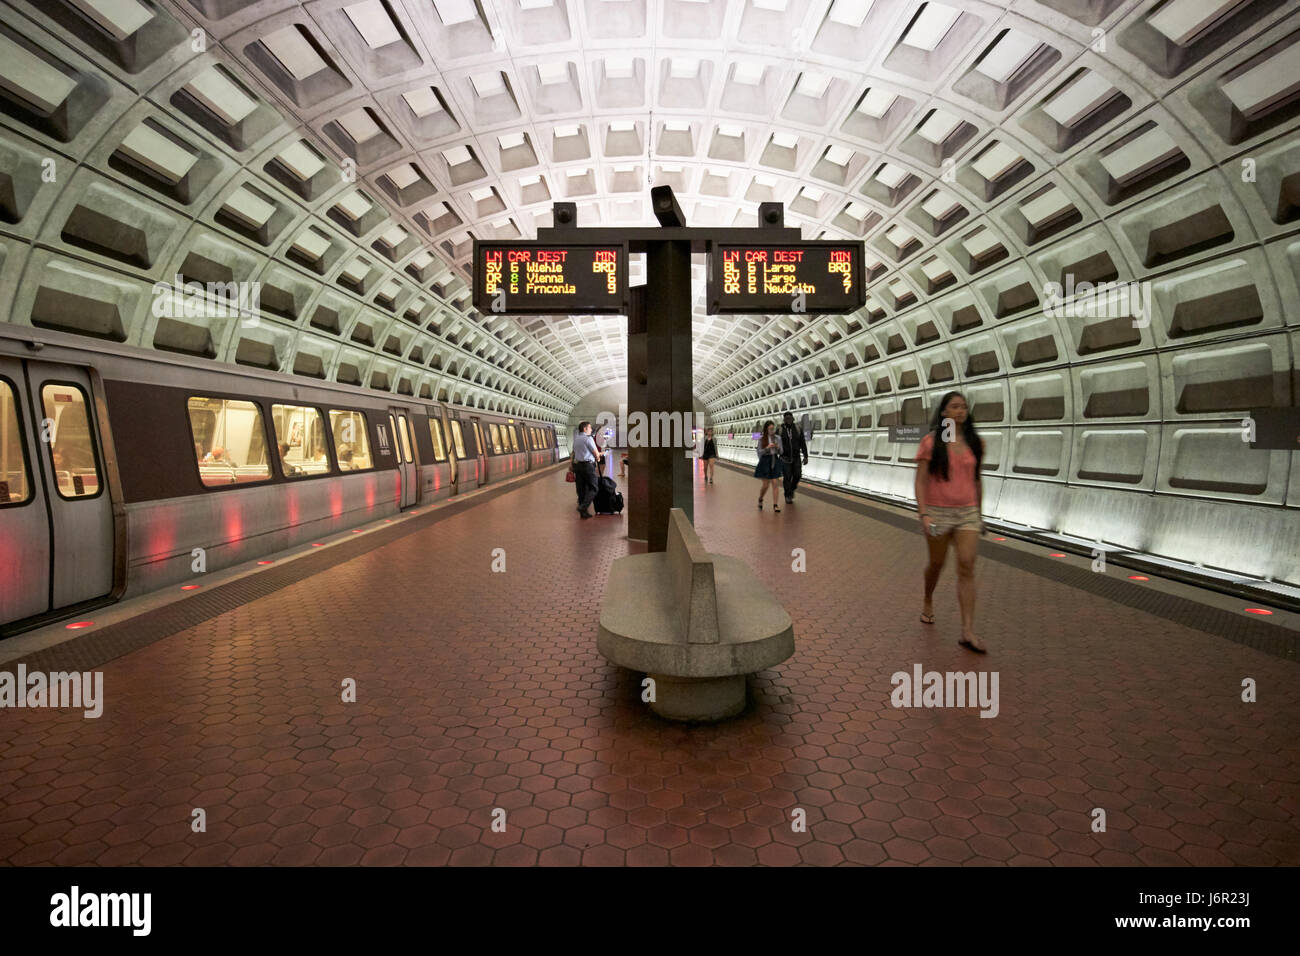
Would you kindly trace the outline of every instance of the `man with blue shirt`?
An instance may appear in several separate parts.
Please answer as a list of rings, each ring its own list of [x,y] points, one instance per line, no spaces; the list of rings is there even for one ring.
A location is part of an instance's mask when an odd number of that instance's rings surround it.
[[[584,520],[593,516],[586,510],[596,496],[599,488],[597,467],[598,451],[595,441],[591,436],[591,422],[585,420],[579,424],[579,430],[574,442],[574,448],[570,470],[574,471],[578,503],[577,511]]]

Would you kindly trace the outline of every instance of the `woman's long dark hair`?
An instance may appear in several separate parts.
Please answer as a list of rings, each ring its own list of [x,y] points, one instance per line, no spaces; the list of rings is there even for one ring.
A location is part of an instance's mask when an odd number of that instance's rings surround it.
[[[930,431],[933,441],[932,456],[929,463],[928,473],[944,481],[949,480],[948,454],[947,443],[942,438],[940,433],[943,427],[944,411],[952,397],[961,397],[966,400],[963,394],[956,390],[946,393],[938,404],[931,422]],[[974,427],[973,417],[967,401],[968,407],[967,417],[961,427],[963,437],[975,457],[975,479],[979,480],[982,460],[983,444]]]
[[[760,447],[765,449],[774,442],[768,440],[768,430],[769,426],[775,429],[775,422],[769,419],[767,422],[763,423]]]

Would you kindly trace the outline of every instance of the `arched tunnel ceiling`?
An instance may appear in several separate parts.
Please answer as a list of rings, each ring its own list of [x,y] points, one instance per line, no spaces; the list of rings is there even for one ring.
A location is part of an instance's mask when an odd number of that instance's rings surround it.
[[[227,361],[269,353],[284,372],[305,365],[359,384],[412,388],[555,419],[584,391],[627,375],[620,319],[479,317],[468,306],[470,238],[533,237],[558,199],[578,202],[580,225],[649,225],[648,186],[671,183],[692,225],[756,223],[757,202],[780,199],[806,238],[865,238],[872,295],[862,314],[829,318],[704,316],[702,263],[697,262],[696,390],[718,412],[754,404],[769,391],[903,354],[920,360],[915,387],[938,383],[937,364],[961,382],[980,375],[980,336],[1003,321],[1020,331],[988,346],[1003,377],[1050,346],[1059,363],[1111,348],[1142,353],[1223,330],[1199,308],[1176,320],[1177,304],[1250,287],[1260,303],[1249,332],[1295,324],[1295,233],[1297,4],[1275,0],[1059,0],[986,3],[975,0],[361,0],[14,0],[6,9],[6,139],[18,207],[44,145],[103,176],[68,169],[62,196],[33,199],[5,236],[55,248],[80,231],[77,257],[107,272],[167,278],[193,254],[263,279],[295,301],[258,330],[214,328],[212,351]],[[1043,285],[1072,272],[1082,277],[1168,280],[1158,327],[1115,346],[1108,326],[1079,334],[1040,323]],[[123,254],[104,256],[96,221],[126,192],[143,195],[126,217],[159,248],[145,269]],[[143,346],[162,333],[135,305],[122,336]],[[32,289],[13,294],[13,321],[32,321]],[[1271,343],[1277,365],[1289,365],[1294,340]],[[324,302],[343,323],[314,322]]]

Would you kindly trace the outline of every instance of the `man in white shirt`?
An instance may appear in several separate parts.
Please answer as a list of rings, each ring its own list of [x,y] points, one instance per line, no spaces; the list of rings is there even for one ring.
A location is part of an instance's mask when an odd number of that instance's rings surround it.
[[[596,496],[599,488],[597,467],[598,451],[595,441],[591,436],[591,422],[584,421],[579,424],[579,432],[575,438],[571,469],[574,473],[578,502],[577,510],[583,520],[592,517],[587,509]]]

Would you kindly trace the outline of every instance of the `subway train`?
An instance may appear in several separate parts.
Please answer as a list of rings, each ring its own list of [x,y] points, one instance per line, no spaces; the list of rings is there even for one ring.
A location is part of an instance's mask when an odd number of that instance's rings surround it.
[[[558,459],[554,425],[406,396],[231,365],[217,365],[177,354],[89,341],[83,336],[0,324],[0,567],[0,637],[214,571],[554,463]]]

